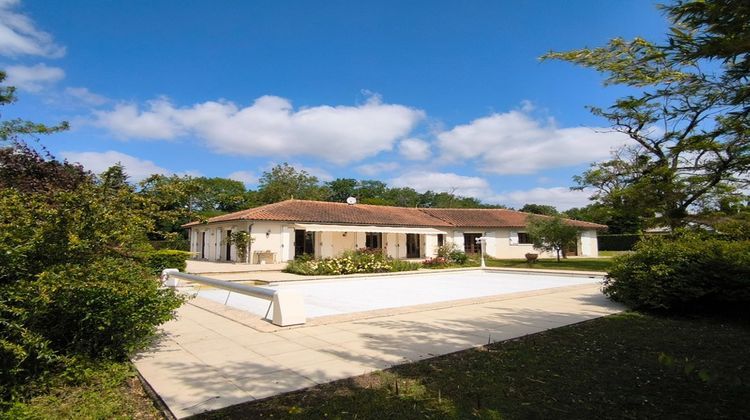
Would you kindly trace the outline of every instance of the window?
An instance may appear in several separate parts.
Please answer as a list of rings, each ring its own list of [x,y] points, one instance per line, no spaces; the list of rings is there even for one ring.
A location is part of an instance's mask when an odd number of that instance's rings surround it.
[[[483,235],[480,233],[464,233],[464,249],[465,253],[470,254],[475,254],[481,252],[481,244],[477,243],[477,239]]]
[[[521,244],[533,244],[533,242],[530,237],[528,233],[524,232],[518,232],[518,243]]]
[[[443,234],[438,234],[437,237],[437,245],[441,247],[442,246],[444,246],[445,242],[445,235]]]
[[[366,234],[365,249],[382,249],[382,233],[367,232]]]

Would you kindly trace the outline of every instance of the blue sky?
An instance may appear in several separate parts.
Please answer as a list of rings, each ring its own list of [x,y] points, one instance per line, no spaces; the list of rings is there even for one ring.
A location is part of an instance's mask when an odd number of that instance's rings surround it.
[[[587,204],[587,192],[571,192],[572,178],[627,140],[606,130],[606,122],[589,114],[585,105],[606,106],[626,91],[619,87],[604,87],[597,73],[560,62],[539,62],[538,57],[548,51],[601,45],[614,36],[662,39],[668,25],[652,1],[353,1],[69,1],[61,2],[0,0],[0,64],[7,70],[10,83],[19,87],[19,102],[3,110],[3,118],[21,117],[42,122],[71,121],[72,130],[42,140],[54,154],[82,164],[97,173],[119,160],[135,181],[155,172],[230,177],[254,187],[259,175],[277,163],[288,162],[325,180],[341,177],[382,180],[391,185],[453,192],[516,207],[528,202],[557,205],[560,209]]]

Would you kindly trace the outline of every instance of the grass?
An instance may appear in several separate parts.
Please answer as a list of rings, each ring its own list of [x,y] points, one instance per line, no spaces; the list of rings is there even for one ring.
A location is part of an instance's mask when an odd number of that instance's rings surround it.
[[[630,312],[598,319],[472,350],[464,351],[390,369],[200,415],[198,419],[251,418],[347,419],[414,418],[462,418],[515,419],[570,418],[589,419],[612,418],[750,418],[750,366],[747,351],[750,346],[750,323],[723,319],[675,318]]]
[[[599,253],[598,251],[600,257],[612,257],[633,253],[633,251],[605,251],[599,250]]]
[[[485,264],[489,267],[520,268],[554,269],[561,270],[598,271],[607,271],[612,262],[610,258],[569,258],[565,259],[561,259],[559,263],[556,259],[538,259],[535,263],[530,265],[525,259],[487,259]]]
[[[83,368],[74,373],[64,373],[53,379],[50,388],[27,401],[14,403],[4,412],[0,412],[0,419],[140,419],[147,420],[164,418],[161,412],[154,406],[153,402],[145,392],[131,364],[127,363],[113,363]]]

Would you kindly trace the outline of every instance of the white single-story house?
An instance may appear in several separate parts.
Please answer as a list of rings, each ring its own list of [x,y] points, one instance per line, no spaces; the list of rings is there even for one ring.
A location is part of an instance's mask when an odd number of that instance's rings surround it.
[[[204,222],[192,222],[183,226],[189,229],[190,249],[195,259],[213,261],[237,261],[237,249],[225,240],[231,232],[247,231],[252,239],[247,256],[250,264],[278,263],[289,261],[302,254],[308,254],[318,258],[335,257],[346,251],[364,248],[381,250],[393,258],[406,259],[422,259],[434,257],[438,246],[450,243],[468,253],[479,253],[480,249],[476,239],[486,237],[485,253],[493,258],[523,258],[527,252],[540,252],[534,249],[525,231],[526,221],[531,214],[503,209],[479,209],[411,208],[299,200],[292,199],[211,218]],[[597,232],[607,226],[582,221],[566,220],[581,230],[576,249],[569,250],[568,255],[598,257]],[[542,257],[553,257],[542,253]]]

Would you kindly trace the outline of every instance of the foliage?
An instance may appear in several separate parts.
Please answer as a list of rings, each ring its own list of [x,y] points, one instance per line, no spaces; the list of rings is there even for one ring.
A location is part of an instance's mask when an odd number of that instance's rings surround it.
[[[96,361],[121,360],[145,343],[153,334],[157,325],[169,319],[182,301],[172,291],[160,289],[156,279],[143,264],[144,257],[151,249],[145,234],[152,229],[152,220],[148,215],[149,203],[129,187],[121,167],[114,167],[97,179],[79,166],[62,161],[28,146],[19,136],[30,134],[45,134],[65,128],[65,124],[54,127],[16,120],[0,122],[1,138],[9,141],[0,150],[0,327],[0,399],[4,403],[28,399],[36,389],[43,389],[50,380],[89,357]],[[0,105],[12,100],[13,88],[0,87]]]
[[[467,254],[463,251],[461,250],[455,249],[450,252],[448,256],[450,261],[453,263],[461,265],[465,264],[467,262],[468,258]]]
[[[750,305],[750,241],[727,241],[701,232],[681,232],[674,238],[655,236],[644,238],[635,248],[635,252],[615,258],[605,282],[603,292],[613,299],[635,308],[688,311],[716,308],[731,305]]]
[[[446,266],[451,263],[448,258],[440,256],[435,256],[437,257],[428,258],[422,261],[422,265],[427,268],[437,268]]]
[[[4,413],[0,412],[0,418],[15,419],[51,419],[56,418],[115,419],[162,419],[163,415],[158,410],[142,389],[135,370],[130,363],[106,362],[94,362],[82,359],[54,378],[50,387],[27,401],[23,402],[17,401],[9,405]]]
[[[750,240],[750,212],[744,212],[732,217],[724,218],[715,224],[715,229],[726,238],[732,240]]]
[[[420,266],[419,264],[396,260],[389,257],[378,251],[363,250],[347,251],[337,258],[327,258],[322,260],[305,258],[296,259],[287,265],[285,272],[304,275],[333,275],[363,273],[372,273],[417,270]]]
[[[580,188],[591,187],[597,189],[594,199],[625,214],[635,214],[644,218],[652,225],[668,225],[674,227],[684,225],[689,211],[700,203],[716,202],[748,185],[747,171],[750,166],[750,97],[748,93],[747,42],[750,32],[750,8],[745,0],[696,0],[679,2],[664,8],[673,24],[667,42],[661,46],[637,37],[633,40],[613,39],[604,47],[546,54],[544,59],[560,59],[594,69],[607,75],[606,83],[623,85],[642,90],[642,93],[618,99],[609,109],[591,107],[592,113],[610,120],[613,130],[627,136],[632,142],[616,152],[611,160],[594,166],[576,179]],[[711,59],[723,60],[718,67]]]
[[[613,235],[597,235],[598,247],[599,251],[629,251],[633,249],[635,245],[639,242],[642,236],[641,234],[617,234]]]
[[[306,200],[322,200],[325,196],[325,190],[318,185],[318,178],[310,174],[304,170],[298,170],[286,163],[274,166],[270,171],[264,172],[260,178],[259,185],[257,193],[259,202],[265,204],[274,203],[292,198]]]
[[[549,252],[556,252],[558,263],[565,249],[575,243],[578,236],[578,229],[568,223],[559,216],[551,217],[529,217],[526,229],[533,243],[534,248]]]
[[[159,283],[151,273],[135,262],[130,262],[115,258],[104,258],[86,265],[68,264],[56,267],[42,273],[36,281],[22,284],[23,302],[34,315],[29,321],[30,328],[41,333],[50,342],[50,346],[61,353],[78,354],[96,358],[122,360],[148,342],[158,325],[171,319],[173,310],[181,304],[181,299],[168,289],[161,289]]]
[[[248,247],[254,240],[248,232],[242,231],[235,231],[230,234],[226,239],[229,244],[235,245],[237,252],[239,262],[247,262],[248,252]]]
[[[146,253],[145,264],[149,269],[152,274],[159,275],[163,270],[168,268],[177,269],[184,272],[187,264],[186,261],[190,256],[190,252],[180,250],[168,249],[161,249]]]
[[[578,220],[607,225],[607,232],[614,234],[637,233],[641,231],[644,226],[639,214],[639,212],[627,207],[615,207],[598,203],[593,203],[581,208],[572,208],[567,210],[563,213],[563,217]]]
[[[530,204],[526,204],[518,211],[529,213],[542,215],[553,216],[559,214],[559,213],[555,207],[550,205]]]
[[[450,242],[447,242],[443,245],[435,248],[435,252],[436,256],[422,261],[422,266],[430,268],[441,268],[453,265],[460,266],[464,265],[468,262],[468,257],[465,252],[456,248],[454,244]]]

